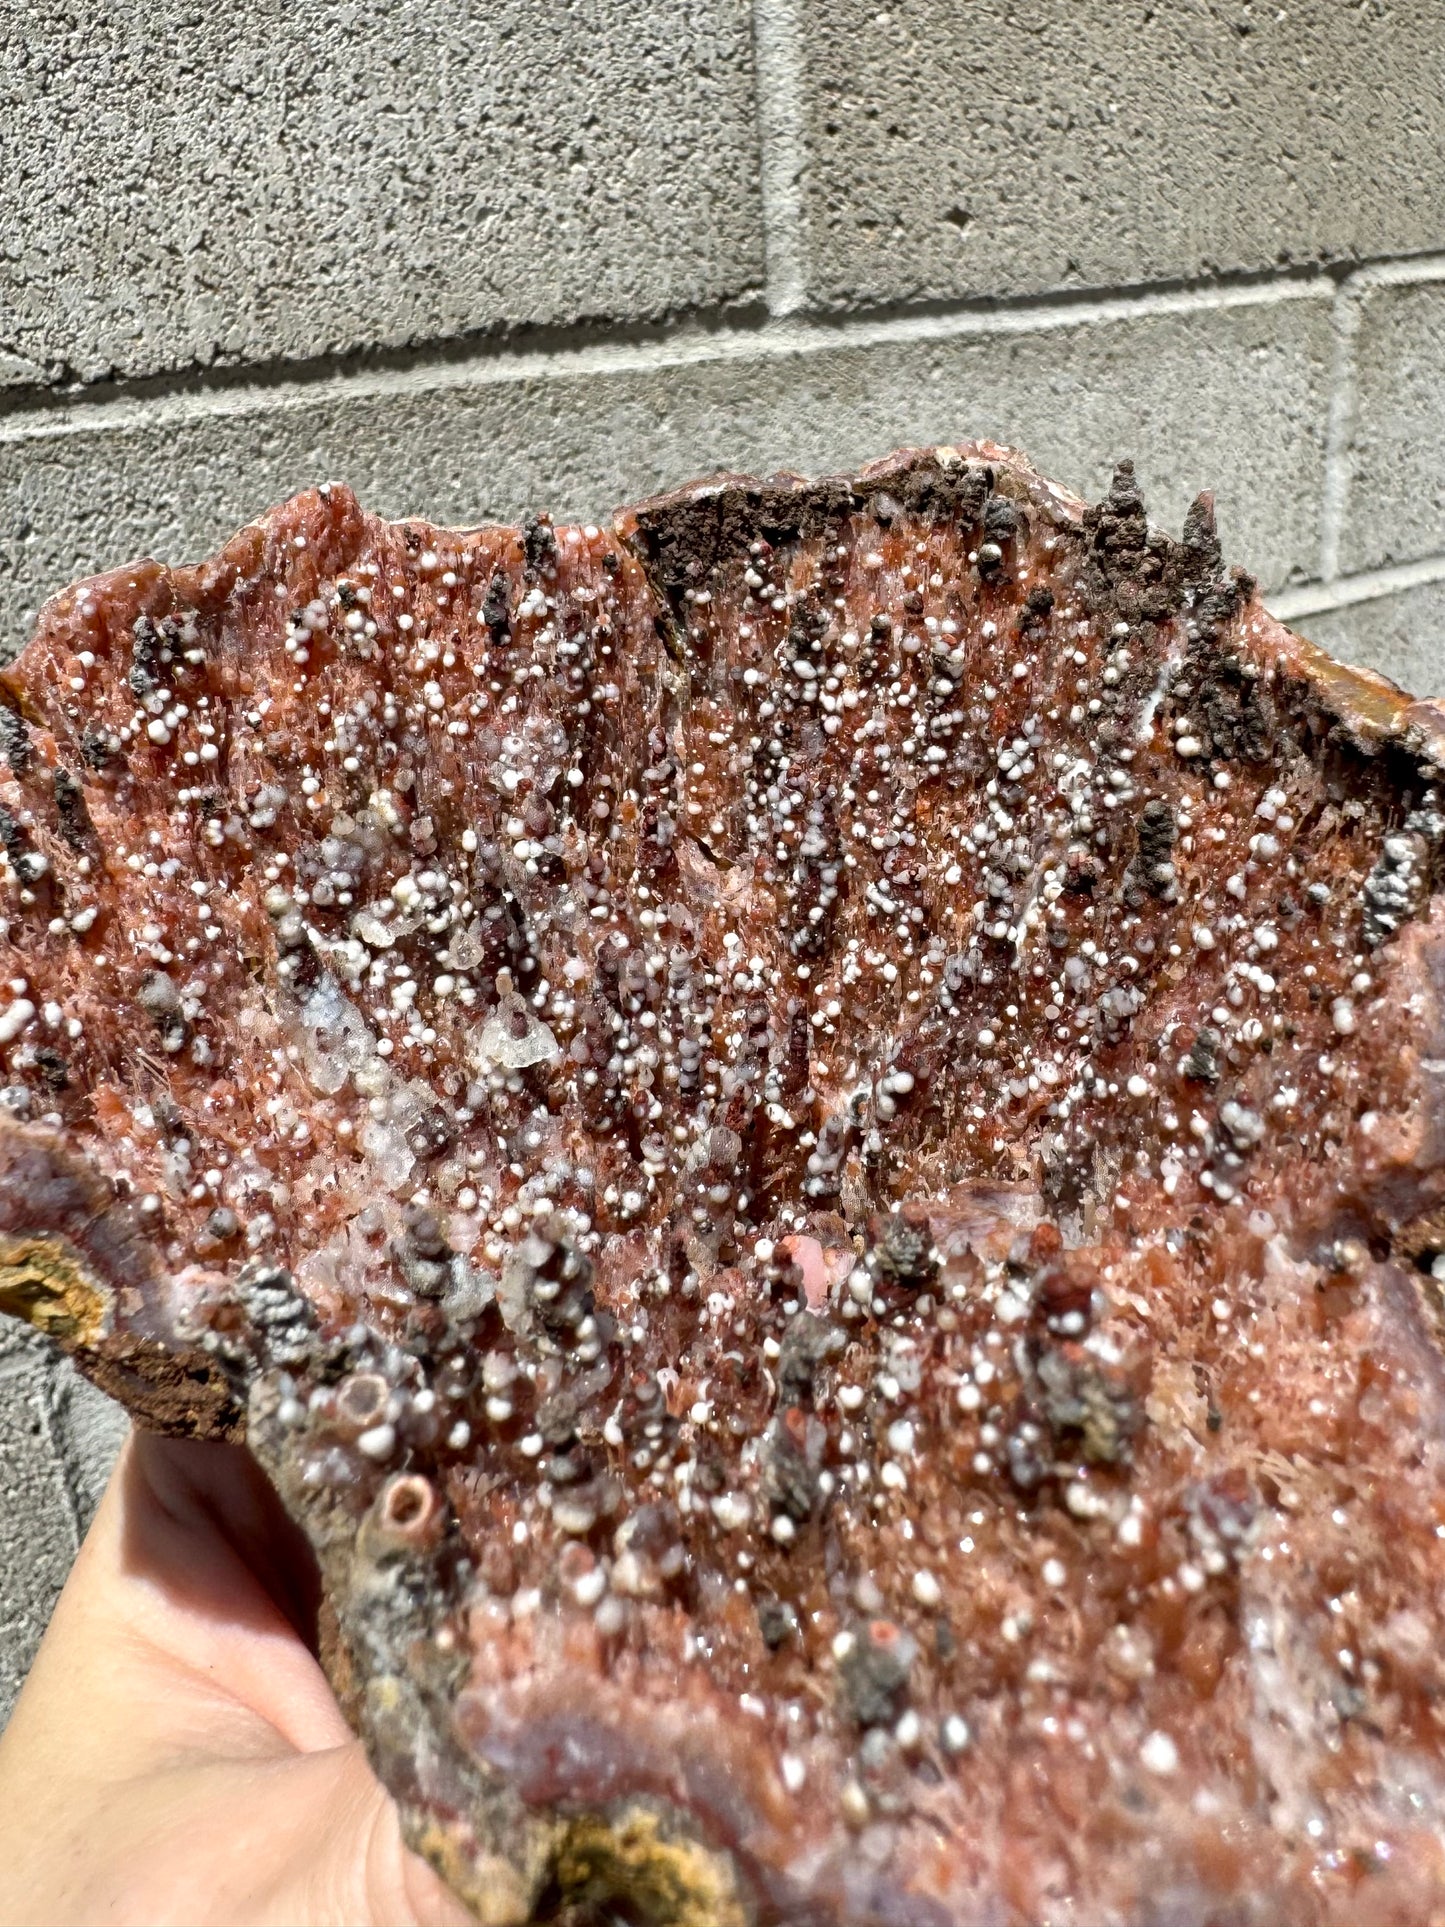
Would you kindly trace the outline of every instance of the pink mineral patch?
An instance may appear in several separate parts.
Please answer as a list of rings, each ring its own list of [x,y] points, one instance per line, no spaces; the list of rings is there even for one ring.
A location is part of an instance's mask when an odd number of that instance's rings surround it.
[[[777,1252],[796,1263],[802,1275],[805,1298],[809,1309],[816,1312],[822,1308],[854,1267],[855,1255],[851,1250],[825,1249],[816,1238],[793,1234],[778,1241]]]

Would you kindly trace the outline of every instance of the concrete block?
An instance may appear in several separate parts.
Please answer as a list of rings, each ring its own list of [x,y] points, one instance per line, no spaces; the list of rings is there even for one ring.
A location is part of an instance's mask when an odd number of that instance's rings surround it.
[[[94,1386],[66,1360],[60,1359],[56,1364],[52,1404],[54,1429],[63,1467],[74,1500],[79,1531],[86,1532],[109,1479],[114,1462],[129,1431],[129,1421],[124,1409]]]
[[[799,330],[768,351],[744,335],[694,351],[560,362],[497,362],[428,376],[263,390],[202,407],[183,399],[150,406],[100,407],[0,424],[0,637],[16,648],[40,599],[74,576],[148,552],[176,561],[200,557],[241,522],[302,486],[326,479],[349,482],[371,509],[464,524],[548,506],[564,517],[600,518],[616,503],[715,469],[826,471],[855,464],[903,444],[990,435],[1025,447],[1048,473],[1088,494],[1102,491],[1116,459],[1132,454],[1158,519],[1175,527],[1198,488],[1216,488],[1226,549],[1273,584],[1313,572],[1331,341],[1328,299],[1309,297],[1078,320],[1044,329]]]
[[[1351,260],[1438,247],[1445,241],[1445,152],[1431,119],[1445,83],[1445,37],[1432,7],[1396,0],[1347,7],[1334,0],[1162,6],[1139,0],[1089,7],[1072,0],[1041,0],[1023,9],[1008,0],[895,0],[795,0],[806,86],[800,202],[806,286],[817,301],[848,304],[976,297],[1075,287],[1111,287],[1324,260]]]
[[[47,1421],[49,1358],[28,1342],[0,1359],[0,1723],[7,1719],[77,1549],[72,1512]]]
[[[23,1354],[39,1358],[49,1355],[54,1349],[35,1332],[11,1316],[0,1316],[0,1370],[4,1369],[5,1362]]]
[[[0,382],[130,375],[236,360],[270,361],[401,344],[517,324],[564,324],[724,303],[757,288],[763,266],[748,0],[655,0],[643,13],[612,0],[539,8],[523,0],[384,0],[365,6],[306,0],[218,9],[183,7],[174,0],[81,0],[40,10],[0,39]]]
[[[1292,621],[1292,626],[1343,660],[1379,670],[1415,695],[1445,697],[1445,582],[1434,582]]]
[[[1355,352],[1355,402],[1349,484],[1340,536],[1340,569],[1355,572],[1445,552],[1445,316],[1444,281],[1376,286],[1360,293]]]

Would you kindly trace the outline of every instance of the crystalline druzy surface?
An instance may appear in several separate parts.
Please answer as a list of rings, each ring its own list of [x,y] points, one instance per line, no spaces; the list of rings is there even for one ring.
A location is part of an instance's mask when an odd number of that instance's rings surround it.
[[[0,693],[0,1304],[48,1330],[147,1424],[248,1441],[316,1547],[328,1596],[327,1666],[415,1842],[484,1919],[944,1927],[946,1923],[1426,1923],[1445,1909],[1445,1397],[1435,1259],[1445,1247],[1439,712],[1291,636],[1223,564],[1204,497],[1176,542],[1149,528],[1129,470],[1088,510],[1001,448],[907,452],[830,482],[721,478],[621,513],[612,528],[439,529],[372,519],[340,488],[298,496],[195,569],[136,564],[55,598]]]

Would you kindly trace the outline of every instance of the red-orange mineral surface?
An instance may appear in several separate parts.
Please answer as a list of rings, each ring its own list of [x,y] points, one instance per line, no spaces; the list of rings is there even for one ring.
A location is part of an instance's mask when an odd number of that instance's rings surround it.
[[[1408,1927],[1445,1918],[1445,900],[1445,712],[1332,662],[1277,624],[1221,556],[1204,496],[1176,542],[1149,527],[1128,465],[1088,509],[1001,448],[905,452],[849,478],[711,481],[620,514],[611,528],[387,526],[336,487],[299,495],[195,569],[136,564],[56,597],[0,690],[0,1304],[47,1330],[148,1425],[247,1439],[317,1551],[333,1621],[329,1663],[413,1840],[485,1921],[818,1927]]]

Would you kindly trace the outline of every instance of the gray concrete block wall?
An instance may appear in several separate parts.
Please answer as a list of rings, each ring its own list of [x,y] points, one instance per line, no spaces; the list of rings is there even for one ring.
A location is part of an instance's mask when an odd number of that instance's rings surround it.
[[[1354,417],[1349,495],[1342,507],[1339,534],[1339,566],[1353,573],[1415,561],[1439,550],[1445,521],[1445,388],[1438,373],[1445,364],[1445,281],[1418,277],[1411,267],[1362,276],[1349,295],[1344,317],[1354,368]]]
[[[625,319],[758,297],[763,275],[750,15],[745,0],[651,0],[644,10],[603,0],[572,6],[489,0],[485,6],[409,0],[338,6],[333,0],[262,0],[243,8],[197,8],[166,0],[81,0],[38,10],[0,40],[0,152],[17,219],[0,250],[0,343],[12,383],[70,371],[83,380],[224,363],[269,362],[470,334],[503,325]]]
[[[45,1628],[53,1603],[99,1500],[108,1471],[127,1428],[120,1410],[53,1356],[50,1346],[8,1320],[0,1320],[0,1724],[6,1716]]]
[[[1444,576],[1380,591],[1332,608],[1305,613],[1295,618],[1295,627],[1336,656],[1389,664],[1391,673],[1409,689],[1445,694],[1445,678],[1442,674],[1442,640],[1445,636],[1445,580]]]
[[[1048,0],[1024,12],[995,0],[657,0],[655,5],[384,0],[366,8],[267,0],[214,17],[167,0],[79,1],[33,18],[13,5],[0,45],[0,654],[18,648],[42,599],[75,575],[148,553],[191,561],[279,497],[321,478],[348,482],[376,510],[462,523],[544,507],[581,518],[714,467],[837,469],[911,442],[995,435],[1084,493],[1101,490],[1117,457],[1134,456],[1156,514],[1174,526],[1199,487],[1215,488],[1227,551],[1259,573],[1277,610],[1337,652],[1445,694],[1445,161],[1438,120],[1445,56],[1434,0],[1084,7]],[[0,1719],[18,1684],[124,1432],[119,1413],[23,1333],[0,1338]]]
[[[1076,0],[976,0],[963,7],[954,0],[794,0],[803,55],[801,196],[811,296],[834,305],[971,297],[1161,281],[1366,258],[1445,244],[1445,154],[1434,119],[1445,73],[1445,39],[1428,4],[1339,5],[1339,0],[1233,0],[1228,4],[1158,6],[1154,0],[1110,0],[1108,7],[1082,8]]]

